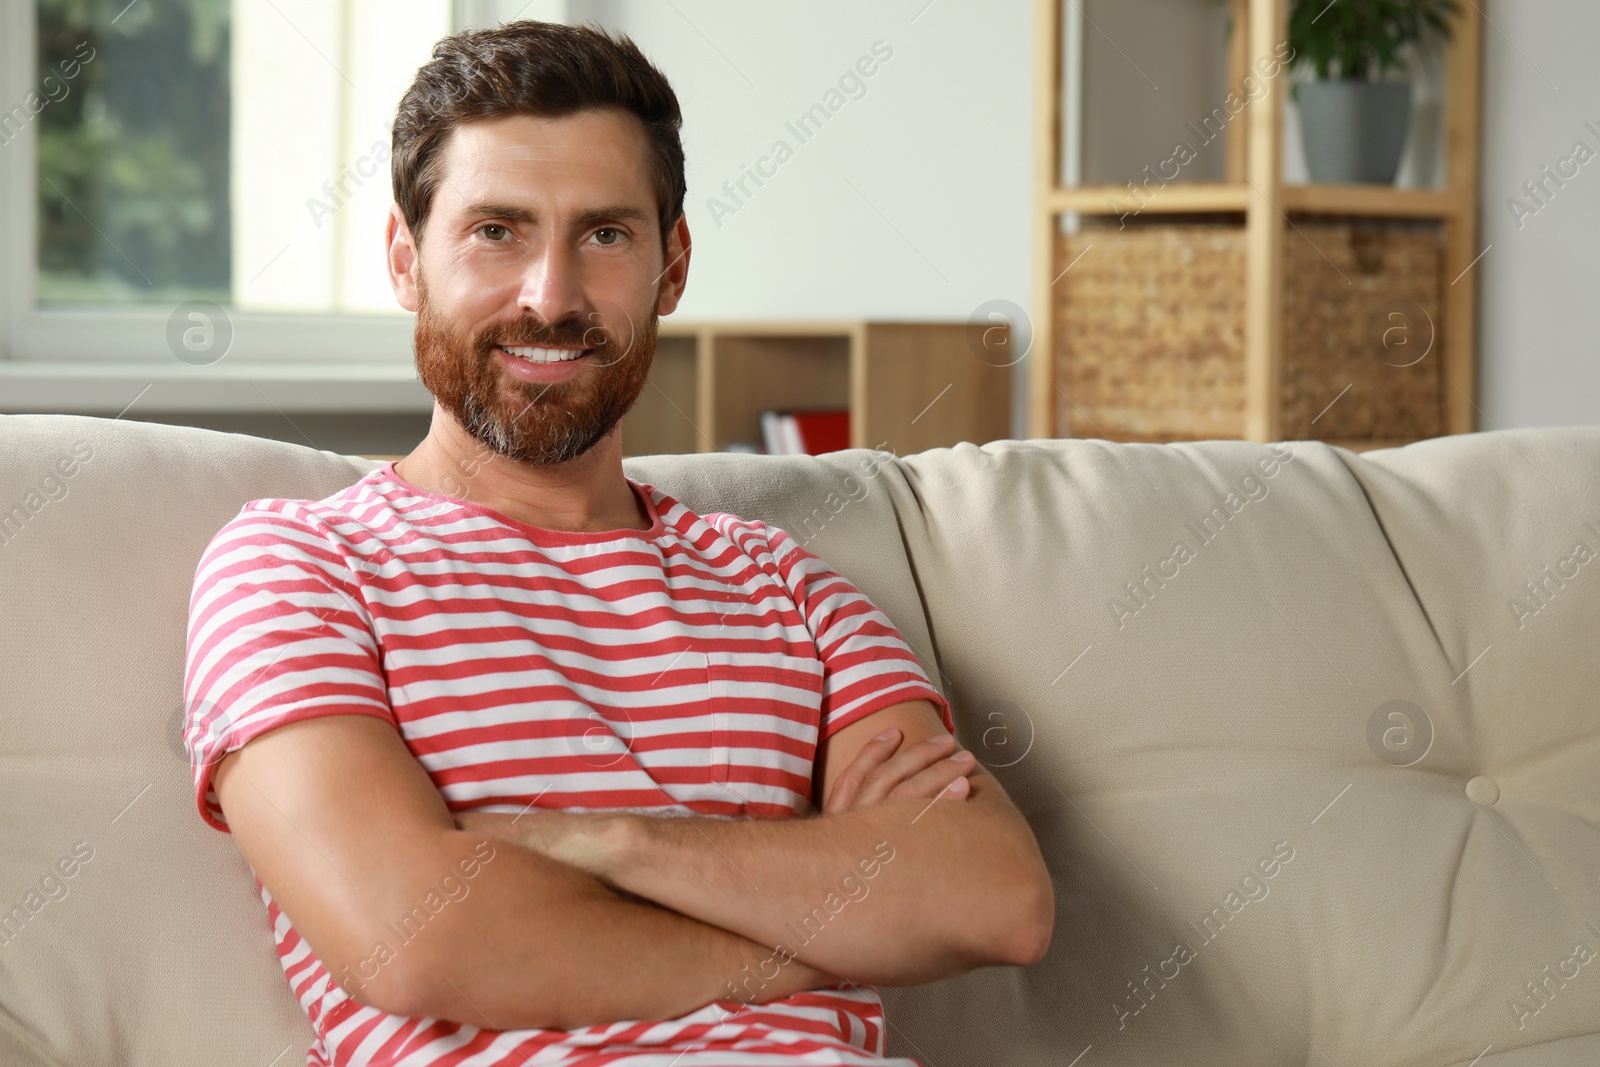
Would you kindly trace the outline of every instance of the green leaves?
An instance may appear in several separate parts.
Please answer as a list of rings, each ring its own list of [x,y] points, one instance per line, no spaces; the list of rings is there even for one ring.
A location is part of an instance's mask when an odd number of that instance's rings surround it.
[[[167,302],[199,295],[220,301],[231,300],[231,243],[230,126],[231,0],[176,0],[128,5],[127,0],[37,0],[37,93],[50,99],[37,112],[38,299],[44,304]]]
[[[1433,35],[1446,40],[1450,34],[1449,20],[1458,10],[1457,0],[1331,0],[1292,0],[1289,23],[1289,42],[1294,51],[1293,66],[1311,65],[1319,79],[1376,80],[1402,65],[1404,49]]]

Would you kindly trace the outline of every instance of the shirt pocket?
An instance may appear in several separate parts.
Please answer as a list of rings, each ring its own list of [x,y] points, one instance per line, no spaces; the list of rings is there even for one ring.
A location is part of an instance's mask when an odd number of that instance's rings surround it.
[[[785,817],[803,813],[811,808],[812,777],[820,727],[824,664],[817,657],[782,653],[735,653],[710,649],[706,654],[711,773],[713,784],[737,801],[746,817]]]

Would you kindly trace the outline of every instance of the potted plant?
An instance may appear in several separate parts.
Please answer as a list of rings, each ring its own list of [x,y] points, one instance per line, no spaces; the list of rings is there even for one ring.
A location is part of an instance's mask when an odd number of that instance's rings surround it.
[[[1459,8],[1454,0],[1292,0],[1289,23],[1292,68],[1312,68],[1316,79],[1292,88],[1300,109],[1302,136],[1311,181],[1322,183],[1394,183],[1410,122],[1412,86],[1408,80],[1382,80],[1391,72],[1403,69],[1407,49],[1435,35],[1445,41],[1450,35],[1449,19]]]

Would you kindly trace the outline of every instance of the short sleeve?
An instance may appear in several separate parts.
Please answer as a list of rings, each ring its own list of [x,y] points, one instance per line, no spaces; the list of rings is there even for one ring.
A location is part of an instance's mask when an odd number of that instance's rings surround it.
[[[212,785],[212,771],[221,758],[264,732],[289,723],[332,714],[366,714],[398,725],[390,705],[371,619],[342,555],[314,521],[292,513],[293,501],[252,501],[213,537],[198,563],[190,599],[184,679],[184,744],[190,758],[200,815],[210,826],[227,833],[229,828]]]
[[[934,705],[946,729],[955,733],[949,702],[934,688],[908,644],[888,618],[860,589],[780,528],[767,526],[767,540],[777,566],[817,644],[824,666],[820,741],[876,711],[908,700],[927,699]]]

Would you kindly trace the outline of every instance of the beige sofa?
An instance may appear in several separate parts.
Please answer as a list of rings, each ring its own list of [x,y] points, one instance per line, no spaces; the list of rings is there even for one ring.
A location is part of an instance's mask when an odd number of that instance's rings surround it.
[[[860,450],[813,458],[716,454],[628,459],[626,470],[698,509],[755,516],[788,528],[865,589],[903,631],[956,709],[961,740],[992,768],[1030,819],[1054,875],[1058,913],[1052,952],[1032,969],[990,969],[918,989],[886,990],[892,1049],[934,1067],[1161,1065],[1512,1067],[1600,1064],[1600,493],[1600,428],[1471,434],[1363,456],[1313,443],[1120,446],[1094,440],[996,442],[896,457]],[[211,535],[251,497],[321,497],[359,478],[374,461],[211,431],[69,416],[0,416],[0,923],[0,1064],[296,1067],[311,1035],[278,967],[263,909],[235,843],[198,820],[177,730],[187,601],[194,564]]]

